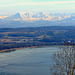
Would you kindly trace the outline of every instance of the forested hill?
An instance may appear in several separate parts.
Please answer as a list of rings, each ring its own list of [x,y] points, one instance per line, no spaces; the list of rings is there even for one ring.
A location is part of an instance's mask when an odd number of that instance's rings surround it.
[[[39,39],[39,41],[47,42],[51,42],[52,41],[57,42],[58,41],[59,42],[64,41],[68,41],[69,40],[73,42],[75,41],[75,26],[46,26],[44,27],[33,27],[19,28],[0,28],[0,38],[3,39],[19,39],[17,40],[22,39],[33,39],[34,40]]]
[[[19,31],[19,32],[32,31],[39,30],[37,31],[42,30],[44,31],[45,29],[46,31],[53,30],[71,30],[75,29],[75,26],[43,26],[39,27],[25,27],[13,28],[0,28],[0,32],[15,32]],[[23,31],[20,31],[21,30]]]
[[[34,27],[20,28],[0,28],[0,50],[7,49],[15,48],[26,47],[38,46],[42,46],[57,45],[63,45],[65,44],[63,43],[68,41],[73,43],[74,45],[75,43],[75,26],[48,26],[50,27],[46,26],[44,27]]]

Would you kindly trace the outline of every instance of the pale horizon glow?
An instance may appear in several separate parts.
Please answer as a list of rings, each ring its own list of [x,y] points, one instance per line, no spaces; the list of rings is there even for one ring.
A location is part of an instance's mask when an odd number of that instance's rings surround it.
[[[70,11],[75,12],[75,1],[73,0],[59,0],[61,1],[57,0],[27,0],[29,1],[25,0],[9,0],[11,1],[7,0],[1,0],[0,3],[0,16],[2,12],[3,13],[10,13],[23,12],[33,12],[31,11],[36,12],[34,11],[39,12],[45,11],[48,12],[72,12]]]
[[[1,4],[0,6],[4,6],[2,7],[7,6],[17,6],[30,5],[46,5],[59,4],[66,4],[71,3],[69,4],[74,3],[75,3],[75,1],[58,1],[56,2],[46,2],[34,3],[36,2],[32,3],[28,3],[30,2],[24,3],[25,2],[21,3],[8,4]]]

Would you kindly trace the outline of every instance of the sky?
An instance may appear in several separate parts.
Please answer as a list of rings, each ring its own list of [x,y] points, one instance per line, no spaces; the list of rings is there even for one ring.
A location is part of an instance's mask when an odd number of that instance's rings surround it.
[[[75,0],[0,0],[0,15],[13,14],[13,13],[22,12],[36,12],[34,13],[38,12],[42,12],[53,13],[66,13],[64,12],[69,13],[75,13]]]

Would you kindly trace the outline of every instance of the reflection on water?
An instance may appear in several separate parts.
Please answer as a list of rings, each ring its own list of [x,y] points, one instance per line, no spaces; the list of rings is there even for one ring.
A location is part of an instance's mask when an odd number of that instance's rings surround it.
[[[36,48],[28,49],[30,48],[23,49],[19,49],[15,51],[13,51],[9,53],[0,53],[0,75],[50,75],[50,69],[51,61],[50,56],[54,53],[55,53],[58,48],[57,46],[52,46],[54,47],[46,47],[40,48]]]
[[[9,53],[17,50],[12,49],[14,50],[8,50],[1,52],[0,53]]]

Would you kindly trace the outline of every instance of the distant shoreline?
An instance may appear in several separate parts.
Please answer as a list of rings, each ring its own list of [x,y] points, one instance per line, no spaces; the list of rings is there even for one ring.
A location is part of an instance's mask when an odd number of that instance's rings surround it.
[[[36,48],[38,46],[33,46],[35,47],[23,47],[17,48],[5,49],[0,51],[0,53],[5,52],[10,50],[11,51],[24,48]]]
[[[38,46],[26,47],[14,48],[1,50],[0,53],[6,52],[7,51],[11,51],[19,49],[30,48],[35,48],[44,47],[55,46],[59,46],[57,45],[46,45],[42,46]]]
[[[14,48],[1,50],[0,53],[8,51],[11,51],[19,49],[28,48],[35,48],[42,47],[46,47],[44,46],[33,46],[31,47],[26,47]]]
[[[4,49],[0,51],[0,53],[7,52],[8,51],[9,52],[14,51],[18,49],[30,48],[35,48],[44,47],[55,46],[64,46],[62,45],[44,45],[42,46],[38,46],[26,47],[14,48],[8,49]],[[65,46],[66,46],[66,45],[65,44]],[[75,45],[74,44],[74,46],[75,46]]]

